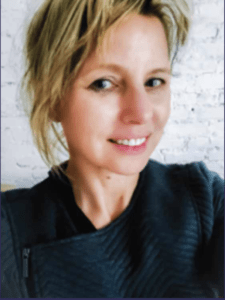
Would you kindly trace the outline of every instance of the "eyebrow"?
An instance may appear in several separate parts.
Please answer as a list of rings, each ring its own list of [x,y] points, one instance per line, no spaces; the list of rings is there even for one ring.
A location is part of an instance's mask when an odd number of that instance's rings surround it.
[[[116,64],[101,64],[95,69],[93,69],[87,72],[88,73],[90,73],[96,70],[105,69],[111,69],[113,71],[120,71],[125,69],[121,66]],[[166,73],[170,75],[172,74],[172,72],[170,68],[155,68],[157,69],[149,70],[151,71],[147,73],[149,74],[164,73]]]
[[[155,69],[150,72],[151,74],[160,73],[168,73],[170,76],[171,74],[172,73],[170,68],[157,68],[159,69]]]

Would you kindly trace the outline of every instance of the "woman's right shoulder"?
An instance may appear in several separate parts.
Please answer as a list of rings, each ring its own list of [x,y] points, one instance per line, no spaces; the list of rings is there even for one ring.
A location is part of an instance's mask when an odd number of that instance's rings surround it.
[[[8,231],[10,227],[13,227],[14,222],[19,222],[22,224],[27,221],[31,218],[32,212],[41,213],[41,211],[47,207],[49,202],[52,202],[53,196],[51,196],[54,190],[54,186],[51,185],[49,178],[48,178],[43,181],[37,184],[30,188],[21,188],[9,190],[1,192],[1,224],[2,232],[5,228],[7,236],[10,233],[6,231]],[[21,215],[23,216],[21,219]]]
[[[19,298],[24,297],[23,290],[20,283],[19,276],[19,271],[16,258],[15,249],[15,243],[13,242],[12,225],[10,221],[10,202],[12,202],[26,191],[26,189],[17,189],[8,191],[1,192],[1,298]]]
[[[30,231],[34,229],[32,226],[40,217],[44,215],[42,212],[49,208],[49,204],[53,198],[50,196],[54,190],[54,185],[51,185],[51,181],[48,178],[43,181],[30,188],[24,188],[8,190],[1,193],[1,264],[2,268],[1,277],[2,288],[1,293],[1,297],[24,298],[25,292],[21,286],[20,277],[20,269],[18,265],[18,252],[20,254],[21,246],[28,241],[30,236],[33,236]]]
[[[9,213],[11,204],[16,202],[16,201],[20,199],[24,199],[24,197],[29,190],[30,189],[17,189],[9,190],[2,192],[1,193],[1,227],[2,229],[6,227],[2,225],[5,224],[5,226],[8,220],[7,214],[8,215]]]
[[[34,239],[38,237],[39,231],[41,232],[43,226],[42,222],[44,222],[46,228],[51,225],[52,219],[55,219],[55,212],[58,207],[58,196],[60,187],[52,180],[49,177],[41,182],[30,188],[25,188],[10,190],[5,192],[1,192],[1,224],[2,234],[5,233],[5,237],[15,236],[19,236],[21,240],[25,242],[30,241],[30,236]],[[34,236],[31,230],[38,229],[38,234]]]
[[[14,201],[19,198],[25,194],[31,189],[28,188],[22,188],[18,189],[13,189],[5,191],[1,191],[1,205],[5,206],[8,203],[6,202],[10,202]]]
[[[49,190],[54,189],[54,187],[51,183],[51,179],[47,178],[46,179],[29,188],[17,188],[5,191],[1,191],[1,204],[4,208],[9,204],[13,203],[27,200],[28,201],[33,198],[36,198],[44,195]]]
[[[17,188],[14,189],[5,191],[1,191],[1,224],[2,232],[5,228],[9,227],[11,211],[15,211],[14,207],[18,207],[18,205],[19,205],[21,209],[21,203],[24,202],[24,203],[29,201],[32,197],[31,198],[32,190],[34,188],[22,188],[16,189]]]

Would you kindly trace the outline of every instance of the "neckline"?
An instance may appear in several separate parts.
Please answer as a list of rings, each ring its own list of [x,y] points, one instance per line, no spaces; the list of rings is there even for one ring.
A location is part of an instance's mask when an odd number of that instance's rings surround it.
[[[145,173],[148,163],[143,170],[139,173],[140,175],[137,184],[130,201],[128,205],[120,215],[111,222],[105,226],[99,229],[96,228],[91,221],[78,206],[74,198],[73,190],[71,184],[69,180],[66,176],[60,169],[58,175],[52,168],[49,172],[49,176],[58,182],[62,188],[66,193],[69,197],[73,197],[74,204],[79,215],[89,223],[88,226],[92,227],[93,231],[86,233],[78,233],[79,236],[95,235],[102,234],[106,232],[112,228],[114,228],[125,219],[127,219],[133,209],[135,205],[138,201],[136,201],[144,182]],[[67,210],[66,204],[58,197],[58,201],[63,208],[65,212],[66,217],[70,224],[72,223],[74,228],[74,223],[73,219]],[[67,167],[69,161],[64,161],[60,166],[64,171]]]

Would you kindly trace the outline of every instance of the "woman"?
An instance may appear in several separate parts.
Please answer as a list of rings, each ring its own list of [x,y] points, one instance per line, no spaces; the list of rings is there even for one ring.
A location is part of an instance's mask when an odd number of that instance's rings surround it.
[[[2,194],[2,297],[77,298],[99,297],[103,298],[120,297],[145,298],[168,297],[223,297],[223,181],[215,172],[210,172],[202,162],[183,165],[164,165],[148,159],[161,138],[170,113],[170,85],[171,63],[179,45],[183,45],[186,41],[190,23],[189,9],[186,1],[147,1],[141,0],[99,1],[46,0],[33,19],[27,32],[26,54],[28,66],[25,76],[26,85],[31,100],[30,123],[38,149],[47,162],[53,166],[55,143],[52,139],[51,128],[63,145],[63,138],[57,130],[61,123],[69,152],[69,160],[58,167],[52,168],[47,179],[30,189],[14,190]]]

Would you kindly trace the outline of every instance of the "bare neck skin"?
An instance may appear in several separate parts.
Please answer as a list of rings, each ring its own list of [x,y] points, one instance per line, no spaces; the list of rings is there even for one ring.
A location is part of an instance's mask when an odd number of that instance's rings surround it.
[[[67,170],[67,174],[73,176],[76,180],[71,180],[75,201],[79,207],[92,223],[96,229],[100,229],[111,223],[114,220],[124,211],[129,204],[139,179],[139,174],[127,176],[113,173],[106,170],[95,170],[88,168],[80,168],[77,164],[75,168],[69,161]]]

